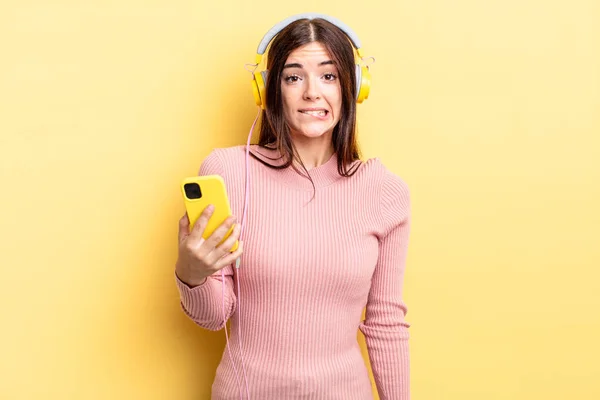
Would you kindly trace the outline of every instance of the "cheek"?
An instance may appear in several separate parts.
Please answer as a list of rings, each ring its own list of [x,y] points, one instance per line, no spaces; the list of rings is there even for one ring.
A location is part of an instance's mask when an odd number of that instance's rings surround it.
[[[284,101],[283,106],[283,111],[285,119],[289,122],[290,124],[295,115],[292,104],[289,103]]]
[[[292,107],[295,101],[295,94],[293,88],[286,88],[286,87],[282,85],[281,94],[282,100],[284,107]]]
[[[330,104],[337,112],[341,109],[342,97],[341,88],[339,84],[334,87],[332,87],[329,94]]]

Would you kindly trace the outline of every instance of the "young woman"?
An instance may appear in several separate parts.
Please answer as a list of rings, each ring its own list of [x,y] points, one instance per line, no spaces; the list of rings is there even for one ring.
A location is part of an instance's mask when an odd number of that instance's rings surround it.
[[[316,399],[365,400],[373,398],[370,381],[357,339],[358,328],[364,334],[379,396],[383,400],[409,400],[409,373],[408,326],[402,292],[410,222],[409,192],[405,183],[375,159],[360,161],[356,138],[356,102],[359,91],[354,50],[346,27],[327,17],[291,18],[273,39],[267,60],[266,95],[258,144],[249,147],[250,191],[245,191],[246,145],[213,150],[202,164],[199,175],[218,174],[224,177],[234,215],[241,216],[249,195],[242,245],[232,254],[228,250],[240,236],[240,224],[232,216],[205,241],[201,238],[212,211],[208,207],[190,232],[187,214],[180,221],[176,281],[184,312],[203,329],[220,330],[231,321],[231,335],[212,387],[212,399]],[[219,246],[225,234],[235,223],[234,233]],[[234,262],[241,260],[239,270]]]

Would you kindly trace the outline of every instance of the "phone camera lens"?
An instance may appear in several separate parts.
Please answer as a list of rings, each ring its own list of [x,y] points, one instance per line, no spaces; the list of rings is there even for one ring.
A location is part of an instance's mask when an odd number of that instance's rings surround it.
[[[198,199],[202,197],[202,195],[200,187],[197,183],[188,183],[184,185],[184,188],[186,196],[190,199]]]

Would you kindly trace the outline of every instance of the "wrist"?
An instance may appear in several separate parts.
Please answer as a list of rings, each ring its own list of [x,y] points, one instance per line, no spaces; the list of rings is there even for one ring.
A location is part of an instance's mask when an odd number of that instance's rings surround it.
[[[208,277],[195,277],[190,274],[183,268],[181,268],[177,264],[175,271],[177,278],[186,285],[191,288],[199,286],[205,283]]]

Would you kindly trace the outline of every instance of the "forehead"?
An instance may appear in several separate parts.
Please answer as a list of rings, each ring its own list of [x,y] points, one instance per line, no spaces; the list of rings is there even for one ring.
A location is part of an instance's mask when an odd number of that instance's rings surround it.
[[[311,42],[295,49],[291,52],[286,61],[287,62],[298,62],[303,60],[308,61],[312,61],[319,62],[328,60],[332,59],[330,54],[322,43],[318,42]]]

